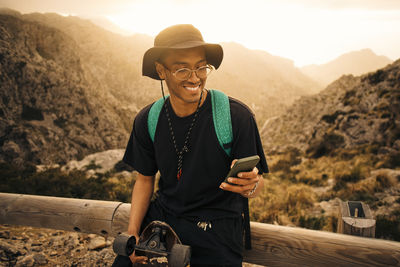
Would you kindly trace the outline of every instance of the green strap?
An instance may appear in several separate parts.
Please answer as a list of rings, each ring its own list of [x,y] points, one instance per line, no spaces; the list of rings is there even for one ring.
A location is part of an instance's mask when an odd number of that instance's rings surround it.
[[[209,90],[211,94],[212,108],[214,126],[220,146],[222,147],[229,157],[231,153],[231,148],[233,137],[231,118],[230,109],[229,99],[227,95],[220,91],[216,90]]]
[[[231,118],[230,111],[229,99],[227,95],[220,91],[216,90],[209,90],[211,97],[213,118],[214,126],[217,137],[220,145],[224,150],[228,156],[230,156],[233,137]],[[154,139],[159,116],[162,109],[165,99],[161,98],[155,102],[150,109],[148,116],[148,129],[151,140],[154,142]]]
[[[153,143],[154,143],[154,138],[158,121],[160,113],[164,104],[164,100],[165,99],[161,98],[155,102],[150,109],[148,116],[148,129],[150,137]],[[167,95],[166,100],[168,97]]]

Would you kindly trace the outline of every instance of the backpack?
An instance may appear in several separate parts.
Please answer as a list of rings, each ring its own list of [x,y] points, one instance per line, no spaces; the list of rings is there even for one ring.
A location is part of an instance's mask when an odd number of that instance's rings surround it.
[[[228,96],[222,92],[217,90],[209,90],[211,97],[213,118],[214,126],[217,136],[220,145],[228,156],[230,157],[232,141],[233,139],[232,125],[231,120],[229,100]],[[161,98],[154,103],[150,109],[148,117],[148,128],[151,139],[154,143],[154,138],[159,116],[160,113],[164,104],[164,100],[165,99]]]
[[[221,91],[210,89],[209,92],[211,96],[212,108],[212,113],[213,117],[214,127],[219,143],[221,147],[230,158],[231,155],[231,149],[233,138],[232,124],[231,119],[229,99],[227,95]],[[154,139],[159,116],[164,104],[164,98],[159,98],[151,107],[149,111],[148,118],[148,129],[150,137],[154,144]],[[251,249],[250,230],[249,210],[248,203],[248,199],[244,198],[245,239],[245,245],[246,249]]]

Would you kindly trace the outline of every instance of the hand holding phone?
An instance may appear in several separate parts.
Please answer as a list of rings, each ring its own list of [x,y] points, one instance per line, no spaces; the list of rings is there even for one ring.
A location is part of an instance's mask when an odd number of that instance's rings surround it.
[[[253,170],[253,169],[258,163],[260,159],[258,155],[253,155],[255,156],[252,156],[244,158],[237,160],[232,168],[231,168],[224,181],[226,183],[231,184],[233,183],[230,183],[226,180],[230,177],[237,177],[238,173],[243,172],[248,172]]]

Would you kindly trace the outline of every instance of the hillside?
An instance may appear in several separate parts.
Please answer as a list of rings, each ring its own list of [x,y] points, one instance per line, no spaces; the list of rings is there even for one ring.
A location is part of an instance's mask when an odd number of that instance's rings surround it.
[[[399,146],[400,130],[400,59],[385,68],[372,73],[357,77],[351,75],[345,76],[331,84],[319,94],[302,98],[294,103],[283,116],[273,119],[263,127],[262,133],[265,149],[270,152],[274,151],[278,152],[287,151],[290,146],[302,151],[311,153],[316,156],[327,153],[337,148],[352,148],[362,145],[377,145],[382,148],[392,149],[395,145]]]
[[[363,49],[359,51],[355,51],[344,54],[333,60],[325,64],[319,65],[311,65],[302,67],[301,70],[302,72],[321,84],[321,85],[325,86],[337,79],[343,75],[359,75],[374,71],[380,68],[384,67],[393,61],[384,56],[379,56],[374,53],[371,49]]]
[[[15,11],[0,10],[0,169],[7,182],[1,184],[2,192],[10,192],[83,198],[108,199],[129,202],[132,185],[135,179],[134,174],[125,174],[123,166],[116,168],[114,159],[120,157],[121,150],[112,150],[113,160],[103,153],[87,156],[96,152],[125,147],[134,116],[138,110],[160,96],[159,83],[141,76],[141,58],[145,50],[152,45],[152,38],[144,35],[121,36],[98,27],[88,20],[75,17],[63,17],[56,14],[32,14],[22,15]],[[337,222],[336,207],[339,200],[361,200],[369,204],[377,220],[377,237],[400,240],[400,140],[400,60],[380,70],[357,77],[347,75],[335,81],[318,94],[320,87],[295,68],[290,60],[279,58],[262,51],[250,50],[235,43],[223,43],[225,58],[219,70],[210,76],[207,87],[220,89],[246,102],[256,113],[271,173],[265,176],[265,185],[260,198],[251,199],[251,219],[255,221],[335,231]],[[20,168],[31,165],[59,163],[64,166],[68,161],[70,169],[82,169],[66,173],[63,168],[43,168],[43,173],[34,168]]]
[[[369,205],[376,220],[376,237],[400,241],[400,143],[400,59],[392,64],[375,72],[356,77],[350,75],[340,78],[318,94],[313,96],[303,97],[295,102],[284,115],[269,120],[262,129],[262,138],[271,172],[268,176],[261,198],[251,201],[252,218],[258,221],[311,228],[319,230],[336,231],[339,201],[362,201]]]
[[[241,100],[250,106],[256,114],[258,118],[263,118],[258,122],[263,122],[267,119],[282,113],[288,105],[292,104],[294,100],[301,96],[308,95],[319,92],[322,88],[296,68],[291,60],[275,56],[260,50],[250,50],[241,45],[234,43],[222,43],[224,51],[224,59],[218,73],[212,74],[208,80],[208,87],[213,88],[218,88]]]
[[[36,164],[55,162],[61,163],[72,158],[79,158],[88,153],[122,146],[126,141],[126,132],[118,115],[105,103],[101,103],[94,97],[86,80],[82,64],[81,52],[76,43],[70,37],[55,29],[36,23],[30,23],[12,16],[0,15],[0,37],[1,43],[0,52],[1,94],[0,111],[1,159],[21,165],[25,162],[32,162]]]
[[[221,90],[240,99],[252,108],[261,122],[267,118],[282,113],[285,107],[290,104],[299,96],[312,94],[323,88],[305,75],[289,60],[273,56],[264,51],[250,50],[238,44],[232,43],[222,43],[224,51],[224,59],[219,69],[207,80],[207,87]],[[153,38],[142,34],[137,34],[129,37],[121,36],[98,27],[90,21],[75,17],[63,17],[56,14],[45,14],[36,13],[24,15],[25,19],[39,22],[56,27],[71,36],[90,57],[83,59],[87,66],[96,65],[96,71],[90,71],[96,73],[100,70],[99,77],[104,74],[113,73],[104,77],[103,83],[110,89],[119,88],[111,91],[113,95],[119,94],[116,100],[125,102],[122,106],[129,102],[131,106],[135,103],[140,103],[141,107],[160,96],[159,83],[141,75],[141,61],[145,50],[152,46]],[[101,57],[93,61],[94,57],[99,54],[110,54],[106,61]],[[137,111],[137,104],[132,110]],[[119,81],[109,82],[117,78]],[[104,41],[99,43],[99,39]]]
[[[142,107],[160,97],[159,83],[141,75],[141,62],[144,51],[152,46],[152,38],[142,35],[122,36],[100,28],[88,20],[72,16],[66,17],[51,13],[45,14],[35,13],[22,15],[16,11],[1,8],[0,12],[1,20],[1,93],[1,160],[18,164],[30,162],[36,164],[64,163],[74,159],[80,159],[89,154],[105,150],[125,147],[132,125],[132,118]],[[249,50],[236,44],[223,44],[226,56],[221,68],[210,77],[208,87],[221,89],[245,102],[255,110],[259,123],[263,123],[268,117],[280,114],[297,97],[315,92],[320,88],[303,74],[288,60],[272,56],[265,52]]]

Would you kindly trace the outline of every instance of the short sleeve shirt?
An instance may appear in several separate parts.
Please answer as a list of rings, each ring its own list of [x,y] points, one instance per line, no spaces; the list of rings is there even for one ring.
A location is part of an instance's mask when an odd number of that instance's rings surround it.
[[[229,157],[220,145],[218,141],[213,122],[211,99],[209,92],[206,99],[200,108],[188,142],[188,152],[184,154],[181,178],[177,180],[177,169],[178,159],[167,117],[165,107],[161,110],[153,143],[150,137],[147,124],[148,115],[151,105],[147,106],[138,113],[135,119],[132,132],[124,156],[124,161],[143,175],[150,176],[160,173],[158,197],[161,204],[165,209],[179,216],[190,217],[207,220],[240,216],[243,210],[242,196],[236,193],[225,191],[219,188],[230,168],[232,160],[255,155],[260,155],[260,162],[257,167],[260,173],[268,172],[268,169],[257,126],[253,114],[247,106],[235,99],[229,97],[233,134],[231,155]],[[174,112],[168,98],[167,103],[172,128],[176,141],[177,148],[181,150],[193,119],[194,114],[184,117],[178,117]]]

